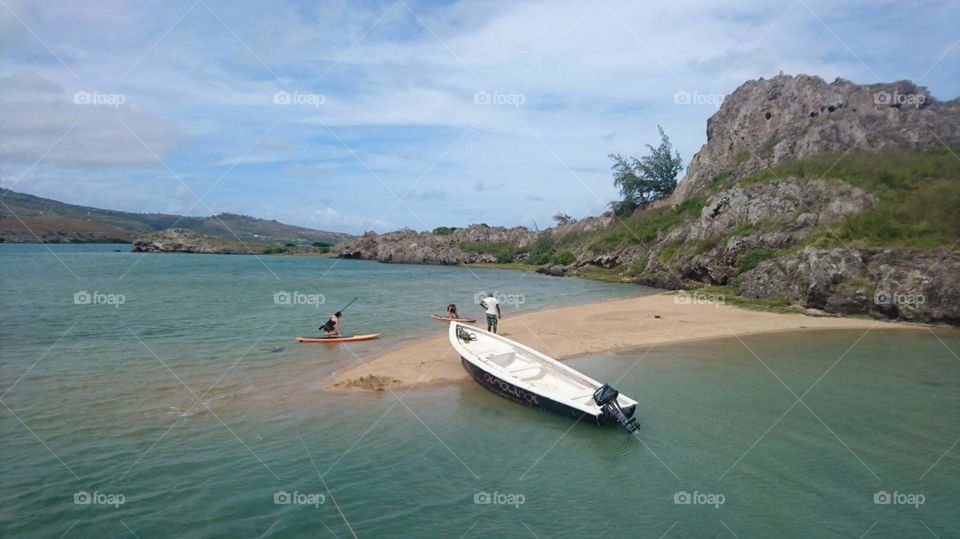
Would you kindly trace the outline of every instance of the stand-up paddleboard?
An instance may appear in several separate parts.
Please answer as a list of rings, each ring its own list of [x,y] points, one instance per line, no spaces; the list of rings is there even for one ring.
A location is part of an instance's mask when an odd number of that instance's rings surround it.
[[[450,322],[475,323],[476,323],[477,319],[459,318],[455,318],[435,315],[431,315],[431,318],[435,320]]]
[[[302,343],[333,343],[354,342],[370,340],[378,338],[381,334],[377,333],[375,334],[371,334],[348,336],[311,338],[303,337],[296,337],[296,341]]]

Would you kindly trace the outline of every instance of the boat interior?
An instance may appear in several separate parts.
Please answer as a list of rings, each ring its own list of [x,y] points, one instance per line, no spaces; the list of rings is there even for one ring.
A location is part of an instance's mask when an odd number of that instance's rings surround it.
[[[587,407],[594,413],[599,413],[600,409],[594,402],[592,397],[599,384],[575,371],[566,369],[556,364],[550,359],[512,346],[495,338],[488,337],[465,343],[460,343],[473,353],[477,359],[494,367],[491,371],[508,380],[511,378],[522,381],[531,386],[538,392],[555,399],[575,403],[581,407]]]

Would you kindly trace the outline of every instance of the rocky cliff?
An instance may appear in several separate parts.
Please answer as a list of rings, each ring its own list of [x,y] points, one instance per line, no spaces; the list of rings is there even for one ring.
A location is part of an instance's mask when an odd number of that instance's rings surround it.
[[[921,148],[943,143],[955,145],[960,141],[960,99],[944,102],[935,99],[926,88],[908,81],[861,85],[842,79],[829,83],[818,77],[805,75],[791,76],[781,75],[768,80],[763,79],[746,82],[725,98],[719,110],[707,122],[707,142],[691,160],[685,177],[672,197],[676,204],[706,192],[712,180],[722,174],[735,180],[761,171],[781,162],[805,158],[829,152],[874,151],[890,148]]]
[[[525,229],[493,229],[474,226],[446,236],[408,231],[381,235],[371,234],[341,247],[340,256],[398,262],[441,263],[514,261],[540,264],[539,271],[553,275],[605,275],[662,288],[724,287],[725,293],[838,314],[860,314],[929,322],[958,323],[960,260],[960,158],[960,100],[938,101],[924,88],[907,81],[863,86],[839,79],[830,84],[814,76],[780,76],[748,82],[733,91],[707,123],[707,142],[691,160],[685,178],[671,197],[622,218],[606,214],[536,234]]]
[[[906,81],[861,86],[841,79],[829,84],[818,78],[778,76],[770,80],[748,81],[729,96],[708,123],[708,142],[691,161],[686,177],[670,199],[612,224],[598,234],[576,236],[569,246],[577,260],[572,264],[541,269],[553,275],[574,273],[600,266],[644,284],[668,288],[692,288],[704,285],[724,286],[743,297],[776,299],[805,308],[840,314],[861,314],[926,322],[960,323],[960,256],[956,249],[960,234],[960,171],[954,148],[960,146],[960,100],[938,102],[926,89]]]

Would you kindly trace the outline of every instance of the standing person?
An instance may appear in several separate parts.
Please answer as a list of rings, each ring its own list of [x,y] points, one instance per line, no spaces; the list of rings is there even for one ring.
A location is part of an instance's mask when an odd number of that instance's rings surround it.
[[[449,304],[447,308],[447,317],[454,319],[459,319],[460,317],[458,314],[456,304]]]
[[[486,298],[481,301],[481,304],[485,309],[487,324],[487,330],[495,334],[497,333],[498,321],[502,316],[498,300],[494,297],[493,293],[488,293]]]
[[[331,316],[319,329],[323,332],[323,337],[340,337],[340,321],[342,317],[342,312],[338,311]]]

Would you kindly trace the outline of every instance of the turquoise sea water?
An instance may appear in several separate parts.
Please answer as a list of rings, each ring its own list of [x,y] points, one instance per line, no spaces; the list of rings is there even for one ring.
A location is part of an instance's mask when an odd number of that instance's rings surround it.
[[[372,395],[337,395],[319,390],[334,371],[401,341],[444,332],[444,326],[425,317],[453,300],[464,314],[479,314],[472,297],[480,291],[495,291],[515,300],[510,312],[645,293],[641,288],[496,270],[390,265],[319,258],[130,254],[124,246],[0,246],[1,303],[0,324],[0,471],[0,537],[352,537],[578,537],[601,534],[646,537],[765,537],[956,536],[960,533],[960,449],[954,448],[960,436],[960,337],[956,331],[847,331],[773,335],[703,342],[581,358],[569,363],[596,378],[611,381],[639,402],[640,438],[519,407],[471,383]],[[349,332],[383,331],[381,340],[338,347],[297,345],[294,335],[315,335],[318,322],[355,296],[361,297],[344,318]],[[324,296],[324,305],[275,303],[275,293]],[[74,294],[85,292],[101,304],[75,304]]]

